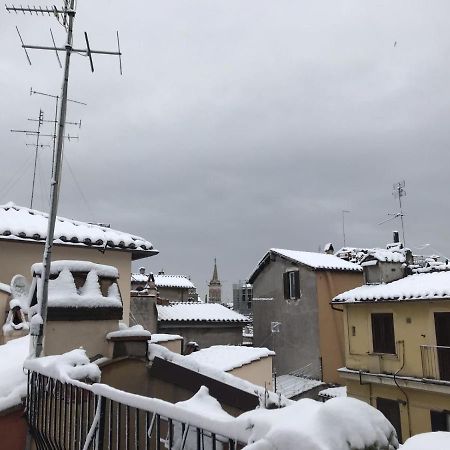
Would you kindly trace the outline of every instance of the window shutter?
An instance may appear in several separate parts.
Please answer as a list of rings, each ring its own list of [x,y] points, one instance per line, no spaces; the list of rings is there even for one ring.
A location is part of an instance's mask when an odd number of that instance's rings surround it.
[[[287,299],[291,298],[290,297],[289,280],[289,272],[285,272],[283,275],[284,294],[284,298]]]
[[[300,298],[300,282],[299,271],[295,271],[294,274],[295,285],[294,294],[295,298],[298,299]]]

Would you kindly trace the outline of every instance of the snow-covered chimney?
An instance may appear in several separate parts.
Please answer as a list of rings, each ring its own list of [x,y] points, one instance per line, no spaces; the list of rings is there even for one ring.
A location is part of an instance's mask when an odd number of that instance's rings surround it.
[[[399,237],[399,232],[397,231],[393,231],[393,241],[394,243],[398,243],[400,242]]]
[[[334,248],[332,244],[333,243],[327,243],[324,248],[324,253],[333,255],[334,253]]]
[[[144,267],[140,267],[139,269],[139,273],[143,275],[145,275],[146,271],[146,268]]]
[[[161,269],[158,273],[158,275],[164,275],[165,273],[163,269]]]

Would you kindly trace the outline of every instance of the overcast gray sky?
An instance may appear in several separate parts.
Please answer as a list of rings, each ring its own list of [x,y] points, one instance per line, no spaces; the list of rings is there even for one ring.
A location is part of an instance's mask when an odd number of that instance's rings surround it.
[[[79,0],[75,30],[75,45],[84,46],[83,31],[88,31],[91,47],[115,50],[115,29],[120,32],[125,74],[120,78],[117,58],[100,56],[94,58],[95,74],[90,73],[88,59],[78,55],[72,57],[69,97],[88,102],[88,107],[70,105],[68,120],[82,120],[82,130],[67,130],[80,136],[80,142],[67,144],[59,214],[67,217],[110,223],[115,228],[143,236],[153,242],[161,255],[140,262],[150,270],[191,275],[202,296],[212,272],[213,257],[217,257],[226,297],[230,297],[232,282],[247,278],[258,261],[270,247],[315,251],[327,242],[342,246],[342,209],[352,211],[346,217],[347,243],[356,246],[384,246],[399,223],[376,224],[398,209],[392,193],[392,183],[406,179],[406,243],[415,250],[426,242],[443,255],[450,255],[448,195],[450,80],[450,3],[446,0],[429,2],[406,0],[351,1],[255,0],[169,0],[124,2]],[[47,119],[53,118],[53,101],[37,95],[29,96],[29,89],[59,94],[62,75],[53,52],[30,51],[33,66],[28,66],[15,30],[17,24],[26,43],[51,45],[50,26],[59,44],[64,43],[64,32],[53,18],[16,16],[0,12],[0,93],[1,203],[29,204],[33,153],[25,144],[33,139],[9,133],[10,129],[31,126],[27,119],[43,109]],[[47,211],[50,151],[43,148],[39,165],[36,207]]]

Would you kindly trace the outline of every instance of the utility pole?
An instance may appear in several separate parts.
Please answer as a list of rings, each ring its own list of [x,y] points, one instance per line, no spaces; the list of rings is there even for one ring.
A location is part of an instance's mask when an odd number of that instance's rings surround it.
[[[68,97],[67,97],[69,77],[70,61],[73,52],[79,53],[89,57],[91,71],[94,72],[92,54],[102,54],[115,55],[119,56],[120,70],[122,74],[121,56],[118,32],[117,37],[118,52],[91,50],[86,32],[84,33],[86,42],[86,49],[73,49],[73,30],[75,15],[75,0],[65,0],[64,5],[61,9],[55,7],[17,7],[11,6],[6,8],[8,12],[17,12],[54,15],[67,31],[66,46],[58,48],[53,41],[53,47],[45,46],[25,45],[18,29],[17,31],[28,61],[32,64],[26,49],[35,49],[55,51],[59,61],[58,52],[65,52],[64,70],[58,124],[58,130],[56,142],[56,149],[53,167],[53,174],[51,182],[51,207],[48,219],[48,225],[43,260],[43,275],[41,298],[38,314],[42,317],[41,324],[35,346],[35,357],[40,357],[44,347],[44,332],[47,320],[48,290],[55,225],[58,205],[61,176],[63,146]]]

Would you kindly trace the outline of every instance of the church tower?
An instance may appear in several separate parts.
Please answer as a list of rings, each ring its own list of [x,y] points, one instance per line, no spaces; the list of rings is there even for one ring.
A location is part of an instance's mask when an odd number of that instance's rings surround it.
[[[214,259],[214,266],[213,275],[211,280],[209,283],[209,297],[208,302],[211,303],[221,303],[221,283],[218,277],[218,275],[216,259]]]

